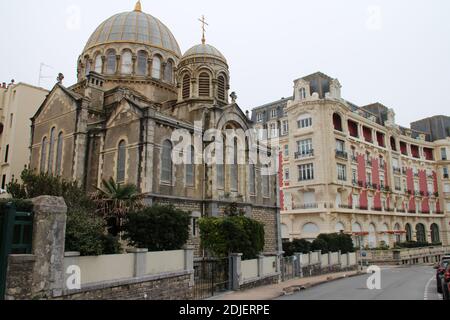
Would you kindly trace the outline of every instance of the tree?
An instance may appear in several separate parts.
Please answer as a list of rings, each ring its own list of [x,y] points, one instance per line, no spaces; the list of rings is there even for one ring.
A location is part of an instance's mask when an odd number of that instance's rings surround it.
[[[129,184],[123,185],[117,184],[113,178],[108,179],[110,180],[102,180],[103,188],[97,188],[97,193],[93,198],[97,208],[97,212],[105,218],[108,222],[109,232],[114,236],[118,235],[122,228],[123,220],[129,212],[139,210],[143,208],[142,200],[142,196],[135,185]]]
[[[221,218],[211,217],[200,219],[201,242],[203,248],[218,257],[225,257],[233,253],[242,253],[245,260],[255,258],[263,251],[265,243],[265,238],[264,225],[257,221],[241,215],[234,215]]]
[[[148,207],[138,211],[128,213],[123,226],[124,235],[123,238],[129,241],[130,245],[140,248],[145,248],[151,251],[156,251],[179,250],[185,245],[189,237],[189,227],[191,219],[190,213],[177,209],[172,206],[162,206],[156,205],[152,207]]]
[[[296,239],[291,242],[285,242],[283,243],[283,247],[284,255],[287,256],[292,256],[296,253],[309,253],[311,250],[312,243],[304,239]]]

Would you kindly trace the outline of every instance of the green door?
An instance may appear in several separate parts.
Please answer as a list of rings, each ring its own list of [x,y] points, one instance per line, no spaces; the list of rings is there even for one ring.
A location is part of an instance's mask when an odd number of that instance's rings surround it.
[[[32,237],[33,215],[31,212],[17,212],[13,204],[7,204],[0,214],[0,300],[3,300],[5,295],[6,277],[8,261],[8,256],[11,254],[32,254]]]

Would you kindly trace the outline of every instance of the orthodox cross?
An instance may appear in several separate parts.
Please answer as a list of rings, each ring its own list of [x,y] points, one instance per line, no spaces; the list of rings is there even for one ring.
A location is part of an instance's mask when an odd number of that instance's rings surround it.
[[[206,26],[209,26],[209,24],[207,23],[204,15],[202,15],[202,16],[199,20],[202,24],[202,42],[204,45],[206,41],[205,36],[206,30]]]

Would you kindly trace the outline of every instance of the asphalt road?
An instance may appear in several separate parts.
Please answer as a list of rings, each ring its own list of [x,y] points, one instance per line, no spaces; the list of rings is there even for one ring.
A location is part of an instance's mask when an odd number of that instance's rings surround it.
[[[414,266],[410,267],[382,267],[381,274],[381,290],[369,290],[367,287],[367,280],[372,275],[365,275],[338,280],[316,286],[289,296],[282,297],[278,300],[442,300],[442,296],[438,294],[436,288],[435,271],[432,266]]]

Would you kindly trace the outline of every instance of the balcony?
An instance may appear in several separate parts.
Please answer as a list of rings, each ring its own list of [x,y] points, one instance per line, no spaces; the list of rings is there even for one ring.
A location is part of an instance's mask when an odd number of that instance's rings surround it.
[[[311,204],[306,204],[294,206],[293,210],[307,210],[318,209],[319,207],[318,203],[309,203]]]
[[[351,158],[352,162],[357,163],[358,161],[357,157],[354,155],[352,155]]]
[[[340,204],[339,207],[341,209],[345,209],[352,210],[353,208],[353,206]]]
[[[405,175],[407,174],[407,172],[406,168],[402,168],[402,174]]]
[[[381,162],[380,165],[380,169],[384,170],[386,167],[384,162]]]
[[[368,210],[368,206],[356,206],[356,208],[354,209],[361,210]]]
[[[375,189],[374,186],[375,185],[371,185],[373,184],[369,182],[366,182],[365,187],[367,189]]]
[[[312,149],[310,150],[300,152],[296,152],[295,155],[295,159],[299,159],[313,157],[314,155],[314,150]]]
[[[348,153],[344,151],[336,150],[336,157],[339,158],[346,160],[348,160]]]
[[[449,179],[449,174],[444,174],[443,177],[445,179]]]
[[[402,170],[401,169],[397,167],[393,167],[393,170],[394,174],[401,174],[402,172]]]

